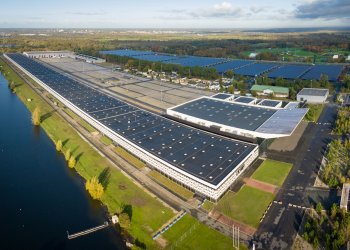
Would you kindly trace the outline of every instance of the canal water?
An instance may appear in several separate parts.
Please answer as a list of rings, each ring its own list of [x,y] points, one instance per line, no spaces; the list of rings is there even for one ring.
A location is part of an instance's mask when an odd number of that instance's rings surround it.
[[[55,152],[55,146],[42,129],[33,127],[31,123],[31,114],[17,96],[9,91],[6,80],[0,73],[0,229],[0,249],[124,249],[121,238],[115,229],[109,228],[72,240],[67,240],[67,230],[72,233],[87,229],[102,224],[106,219],[106,212],[100,204],[90,199],[84,188],[84,183],[80,176],[67,167],[63,156]]]

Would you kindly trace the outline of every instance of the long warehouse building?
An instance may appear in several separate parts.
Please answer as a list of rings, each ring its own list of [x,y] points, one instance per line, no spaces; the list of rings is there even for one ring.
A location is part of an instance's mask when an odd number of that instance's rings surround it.
[[[227,138],[202,131],[160,116],[141,109],[103,93],[56,71],[35,60],[20,54],[7,54],[5,57],[44,88],[56,98],[101,132],[112,139],[116,143],[146,162],[149,166],[154,168],[192,190],[213,200],[218,200],[246,168],[258,157],[259,151],[257,145]]]

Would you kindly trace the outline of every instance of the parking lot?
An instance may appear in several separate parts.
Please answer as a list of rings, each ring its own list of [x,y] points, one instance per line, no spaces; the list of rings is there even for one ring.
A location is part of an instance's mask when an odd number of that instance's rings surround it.
[[[120,71],[112,71],[112,65],[104,67],[99,65],[87,63],[82,61],[75,60],[71,58],[43,58],[42,60],[56,68],[71,74],[76,77],[114,93],[120,98],[127,100],[140,105],[145,108],[150,108],[154,111],[162,112],[165,109],[202,96],[209,96],[215,94],[209,91],[183,86],[179,84],[159,81],[131,75]]]

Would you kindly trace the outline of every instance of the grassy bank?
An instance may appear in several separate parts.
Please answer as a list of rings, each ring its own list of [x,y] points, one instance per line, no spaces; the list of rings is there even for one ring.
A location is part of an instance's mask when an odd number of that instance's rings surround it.
[[[160,173],[154,170],[152,170],[148,175],[154,179],[158,182],[179,195],[185,199],[187,200],[193,197],[194,193],[180,185],[166,177]]]
[[[71,149],[73,155],[77,158],[78,162],[75,169],[84,179],[89,179],[94,176],[107,176],[105,184],[106,188],[101,201],[108,207],[110,213],[121,212],[127,204],[132,211],[130,232],[133,237],[143,243],[149,248],[153,249],[158,247],[151,237],[154,232],[163,224],[173,217],[174,213],[155,198],[152,197],[140,188],[124,175],[117,169],[111,166],[111,164],[78,135],[78,133],[60,116],[13,71],[4,61],[0,60],[0,65],[4,67],[5,77],[10,81],[14,81],[17,86],[16,93],[22,101],[31,112],[37,107],[41,109],[42,121],[41,126],[53,141],[63,140],[63,150]],[[31,102],[26,100],[31,98]]]

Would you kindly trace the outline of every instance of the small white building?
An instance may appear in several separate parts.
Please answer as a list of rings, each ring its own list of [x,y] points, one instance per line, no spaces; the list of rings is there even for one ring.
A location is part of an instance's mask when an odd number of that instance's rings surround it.
[[[333,60],[338,60],[339,59],[339,55],[333,55],[332,59],[333,57]]]
[[[312,103],[325,103],[329,94],[329,90],[328,89],[310,88],[303,88],[297,95],[297,101],[302,102],[307,101],[305,102]]]

